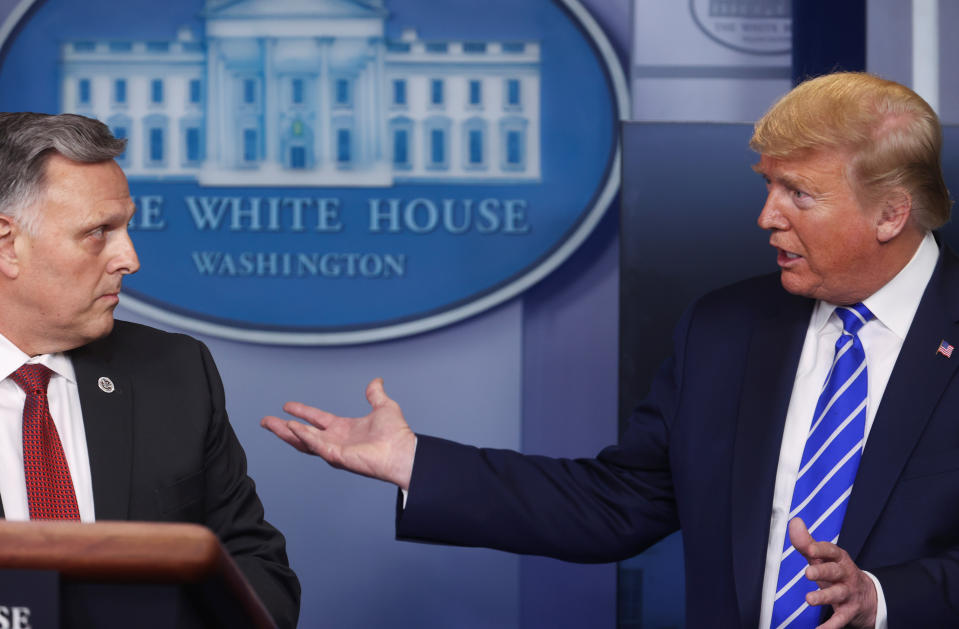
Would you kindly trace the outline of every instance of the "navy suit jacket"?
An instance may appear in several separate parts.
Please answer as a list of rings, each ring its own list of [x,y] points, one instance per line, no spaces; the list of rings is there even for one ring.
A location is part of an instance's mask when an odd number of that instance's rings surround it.
[[[295,627],[299,611],[300,585],[289,566],[283,536],[263,519],[264,513],[252,480],[246,474],[246,457],[227,419],[222,383],[208,350],[201,342],[184,335],[165,333],[145,326],[117,321],[111,335],[69,353],[75,368],[91,470],[96,520],[131,520],[199,523],[210,528],[220,539],[280,627]],[[101,376],[109,377],[116,386],[112,393],[104,393],[97,384]]]
[[[777,274],[742,282],[703,297],[686,312],[676,329],[673,356],[663,365],[646,398],[633,413],[619,445],[605,449],[594,459],[562,460],[466,446],[420,435],[408,501],[397,514],[397,534],[400,538],[489,547],[582,562],[607,562],[631,557],[679,527],[685,547],[687,627],[757,627],[776,470],[789,398],[814,301],[784,292]],[[890,627],[959,627],[959,354],[950,359],[936,353],[942,339],[959,345],[959,259],[945,249],[922,299],[879,406],[859,468],[838,542],[858,565],[878,577],[887,601]]]

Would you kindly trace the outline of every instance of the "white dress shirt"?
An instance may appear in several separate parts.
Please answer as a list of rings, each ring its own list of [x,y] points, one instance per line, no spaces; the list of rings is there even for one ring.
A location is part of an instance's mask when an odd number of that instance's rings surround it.
[[[77,383],[72,362],[62,353],[28,356],[0,333],[0,398],[0,493],[5,517],[10,520],[29,520],[29,514],[23,460],[22,417],[26,395],[9,376],[25,363],[41,363],[53,371],[48,387],[48,399],[50,412],[59,435],[74,486],[81,522],[93,522],[95,517],[90,467]]]
[[[806,334],[787,413],[777,471],[763,584],[760,627],[766,629],[770,624],[782,549],[785,539],[793,490],[808,430],[822,386],[834,357],[835,343],[842,330],[842,323],[834,313],[835,305],[820,301],[815,305]],[[927,233],[910,262],[889,282],[863,302],[876,318],[866,323],[858,333],[866,356],[868,387],[865,427],[865,438],[869,435],[878,406],[926,286],[931,277],[938,259],[938,248],[932,235]],[[879,602],[876,627],[882,629],[886,627],[886,607],[880,583],[870,574],[876,586]]]

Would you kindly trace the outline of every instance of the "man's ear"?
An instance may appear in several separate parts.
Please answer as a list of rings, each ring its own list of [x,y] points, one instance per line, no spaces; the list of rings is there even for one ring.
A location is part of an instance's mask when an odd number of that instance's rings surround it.
[[[21,232],[16,222],[10,217],[0,213],[0,275],[4,276],[10,279],[15,279],[19,274],[20,269],[19,258],[16,248],[16,240]]]
[[[911,194],[906,190],[897,186],[880,201],[879,213],[877,221],[877,238],[882,243],[889,242],[901,233],[908,223],[911,216],[912,206]]]

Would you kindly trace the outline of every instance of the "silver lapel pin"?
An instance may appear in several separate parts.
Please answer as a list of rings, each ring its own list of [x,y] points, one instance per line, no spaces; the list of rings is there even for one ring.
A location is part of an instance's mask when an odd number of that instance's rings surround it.
[[[113,382],[110,378],[106,377],[100,377],[98,381],[98,385],[101,390],[106,393],[111,393],[115,391],[115,386]]]

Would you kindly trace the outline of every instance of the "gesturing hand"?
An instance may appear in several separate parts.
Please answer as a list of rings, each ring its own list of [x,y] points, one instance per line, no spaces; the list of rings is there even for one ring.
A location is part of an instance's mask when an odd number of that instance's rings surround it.
[[[298,402],[287,402],[283,407],[284,411],[309,423],[267,416],[261,420],[261,425],[300,451],[320,456],[332,466],[393,483],[405,490],[409,488],[416,438],[405,420],[398,404],[385,394],[382,379],[376,378],[366,387],[366,397],[372,408],[368,415],[358,418],[344,418]]]
[[[807,578],[816,582],[820,589],[806,594],[806,601],[811,605],[832,605],[833,616],[817,629],[840,629],[844,627],[871,628],[875,625],[877,605],[877,593],[872,580],[856,566],[846,551],[833,543],[813,540],[801,518],[795,518],[789,522],[789,540],[795,548],[810,564],[805,573]]]

